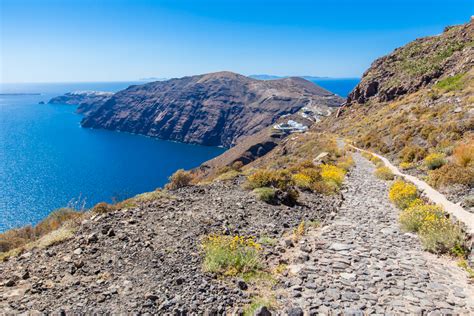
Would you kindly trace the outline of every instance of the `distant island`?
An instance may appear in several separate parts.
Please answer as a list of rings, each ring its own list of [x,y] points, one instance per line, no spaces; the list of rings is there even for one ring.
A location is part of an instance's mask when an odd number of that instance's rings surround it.
[[[308,81],[298,77],[292,77],[269,81],[261,81],[231,72],[220,72],[147,83],[142,85],[135,85],[114,94],[99,92],[74,92],[50,99],[49,104],[72,104],[79,105],[78,112],[85,115],[81,123],[83,127],[108,129],[128,132],[150,136],[168,140],[212,146],[231,147],[246,136],[252,135],[273,124],[283,115],[294,114],[304,107],[313,108],[322,116],[329,115],[334,107],[340,106],[344,100],[340,97]]]

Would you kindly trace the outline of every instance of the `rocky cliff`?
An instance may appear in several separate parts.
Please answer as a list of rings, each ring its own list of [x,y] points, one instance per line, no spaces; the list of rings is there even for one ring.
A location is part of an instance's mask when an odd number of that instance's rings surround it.
[[[65,95],[54,97],[47,103],[52,104],[59,104],[78,105],[78,113],[86,114],[90,111],[96,108],[104,103],[114,95],[110,92],[94,91],[77,91],[64,94]]]
[[[82,127],[99,128],[123,131],[182,142],[216,146],[230,147],[246,136],[254,134],[273,123],[282,115],[295,113],[305,106],[318,107],[322,113],[330,113],[332,108],[340,105],[343,99],[301,78],[287,78],[279,80],[265,81],[257,80],[229,72],[214,73],[150,83],[130,87],[115,94],[96,107],[83,102],[79,109],[87,113],[82,122]]]
[[[473,46],[474,24],[472,21],[463,25],[447,27],[442,34],[418,39],[394,51],[390,54],[375,60],[369,69],[365,72],[361,81],[348,97],[348,102],[364,103],[371,99],[379,101],[390,101],[399,96],[417,91],[421,88],[434,83],[440,77],[468,71],[473,65],[474,48]]]

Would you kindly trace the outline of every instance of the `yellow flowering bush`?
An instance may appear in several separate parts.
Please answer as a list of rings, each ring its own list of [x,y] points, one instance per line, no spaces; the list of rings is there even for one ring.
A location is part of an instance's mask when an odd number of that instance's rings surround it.
[[[420,228],[419,233],[420,239],[424,248],[429,251],[435,253],[447,253],[458,247],[462,247],[464,237],[461,229],[459,225],[455,224],[449,219],[445,217],[438,217],[435,213],[431,213],[424,218],[424,222]]]
[[[432,153],[425,157],[423,162],[426,167],[431,170],[437,169],[438,168],[444,165],[446,162],[444,154],[438,153]]]
[[[440,218],[444,217],[443,209],[439,206],[435,205],[412,203],[412,206],[409,207],[401,212],[399,219],[399,221],[403,230],[413,232],[418,232],[425,222],[433,217]]]
[[[418,193],[415,185],[405,182],[401,180],[396,180],[393,184],[390,189],[389,194],[389,198],[395,205],[401,209],[405,209],[410,206],[411,203],[418,197]]]
[[[302,189],[309,189],[313,186],[312,185],[313,182],[311,177],[302,173],[297,173],[292,176],[292,178],[296,186]]]
[[[401,162],[399,165],[399,167],[403,170],[407,170],[413,168],[413,164],[409,162]]]
[[[261,245],[255,241],[255,237],[218,235],[211,234],[202,241],[202,248],[204,252],[204,256],[203,267],[204,271],[226,275],[232,275],[230,276],[256,271],[261,268],[261,261],[259,255],[262,249]]]
[[[377,168],[375,171],[375,175],[379,178],[383,180],[393,180],[395,176],[389,168],[385,166],[384,166]]]
[[[321,173],[320,173],[323,180],[323,181],[336,184],[338,187],[341,186],[344,180],[345,174],[345,170],[333,165],[330,165],[325,164],[321,165]]]

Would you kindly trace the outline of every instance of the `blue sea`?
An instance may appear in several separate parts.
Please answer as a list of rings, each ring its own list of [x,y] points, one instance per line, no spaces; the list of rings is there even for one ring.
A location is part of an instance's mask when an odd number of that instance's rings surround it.
[[[61,105],[37,104],[41,101],[47,102],[53,97],[67,92],[81,90],[118,91],[131,85],[144,82],[115,82],[111,83],[24,84],[4,84],[0,86],[0,93],[39,93],[39,95],[0,95],[0,232],[12,228],[36,223],[47,216],[52,210],[70,205],[90,207],[101,201],[109,202],[122,200],[140,193],[150,191],[163,186],[171,174],[179,168],[190,169],[222,153],[222,148],[191,145],[150,138],[143,136],[110,131],[80,128],[81,115],[75,113],[75,106]],[[326,88],[344,97],[358,82],[345,79],[338,82],[334,80],[324,80],[317,83]]]

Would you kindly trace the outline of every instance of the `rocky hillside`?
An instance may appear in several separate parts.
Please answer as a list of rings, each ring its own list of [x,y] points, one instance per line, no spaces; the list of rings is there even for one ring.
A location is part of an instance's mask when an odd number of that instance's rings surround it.
[[[326,128],[352,139],[360,147],[370,149],[387,156],[407,172],[423,177],[427,177],[430,184],[450,195],[454,202],[461,202],[468,208],[473,208],[472,195],[474,191],[474,167],[472,158],[474,146],[474,21],[463,25],[449,27],[440,35],[416,40],[375,61],[365,74],[360,83],[349,96],[347,104],[337,116],[332,117],[323,124]]]
[[[447,27],[441,35],[434,36],[418,39],[373,62],[370,68],[365,72],[359,85],[348,95],[348,102],[364,103],[372,99],[379,101],[390,101],[399,96],[415,92],[426,86],[432,85],[441,77],[451,76],[469,71],[473,64],[474,38],[474,25],[472,21],[464,25]]]
[[[101,128],[136,133],[169,140],[215,146],[229,147],[236,144],[243,137],[254,134],[274,122],[283,115],[294,113],[305,106],[317,106],[324,114],[342,103],[341,98],[301,78],[289,78],[271,81],[260,81],[230,72],[215,73],[156,82],[130,87],[117,93],[107,100],[102,105],[87,113],[81,123],[83,127]]]

